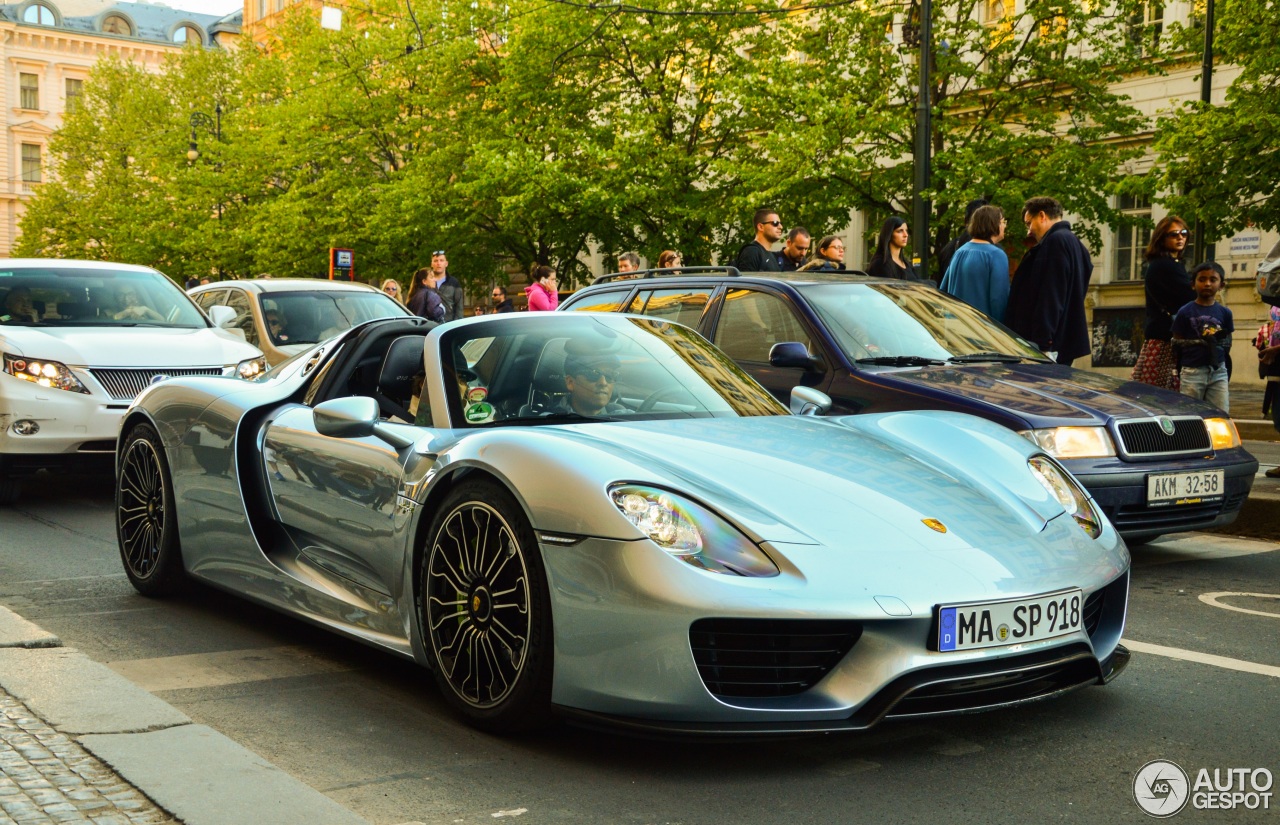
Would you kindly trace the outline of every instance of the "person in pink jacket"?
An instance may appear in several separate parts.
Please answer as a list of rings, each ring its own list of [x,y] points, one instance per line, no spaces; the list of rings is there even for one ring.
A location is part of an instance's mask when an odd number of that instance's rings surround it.
[[[554,311],[558,305],[557,279],[554,270],[548,266],[543,265],[534,268],[532,273],[533,283],[525,288],[529,311]]]

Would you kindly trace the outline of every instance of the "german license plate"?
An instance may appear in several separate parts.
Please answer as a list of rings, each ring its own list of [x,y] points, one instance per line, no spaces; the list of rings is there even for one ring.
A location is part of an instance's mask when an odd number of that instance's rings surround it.
[[[1152,474],[1147,477],[1147,507],[1210,503],[1222,500],[1225,492],[1225,474],[1223,470],[1204,471]]]
[[[1083,591],[1076,589],[1053,594],[1016,600],[958,605],[939,606],[939,626],[938,649],[945,652],[986,648],[1042,640],[1072,633],[1082,628]]]

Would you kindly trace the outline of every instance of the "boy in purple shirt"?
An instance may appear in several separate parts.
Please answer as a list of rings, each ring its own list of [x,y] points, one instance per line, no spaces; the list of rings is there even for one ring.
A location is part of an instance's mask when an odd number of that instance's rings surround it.
[[[1222,286],[1222,274],[1214,262],[1206,262],[1196,266],[1192,273],[1193,287],[1197,296],[1195,300],[1184,305],[1175,315],[1172,325],[1172,342],[1180,354],[1181,392],[1187,395],[1207,401],[1224,411],[1229,411],[1228,376],[1225,360],[1234,330],[1233,316],[1230,310],[1216,302],[1216,297]]]

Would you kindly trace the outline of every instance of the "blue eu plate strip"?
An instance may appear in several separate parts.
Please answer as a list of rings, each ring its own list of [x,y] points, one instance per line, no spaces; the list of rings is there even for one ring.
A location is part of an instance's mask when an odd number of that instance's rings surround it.
[[[939,651],[956,651],[956,607],[942,608],[939,614]]]

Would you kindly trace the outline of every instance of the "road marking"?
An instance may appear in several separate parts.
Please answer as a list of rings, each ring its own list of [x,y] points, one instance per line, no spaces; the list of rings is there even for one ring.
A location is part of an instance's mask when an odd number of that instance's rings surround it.
[[[1237,592],[1217,592],[1203,594],[1198,597],[1200,601],[1208,605],[1228,610],[1254,615],[1265,616],[1275,618],[1280,618],[1280,613],[1249,609],[1228,604],[1223,604],[1218,600],[1224,597],[1238,596],[1265,599],[1275,599],[1280,600],[1280,594],[1272,594]]]
[[[1134,568],[1190,561],[1206,561],[1240,557],[1280,550],[1280,543],[1209,534],[1200,533],[1181,538],[1160,540],[1131,548]]]
[[[1280,667],[1260,664],[1226,657],[1124,639],[1123,644],[1132,651],[1205,664],[1237,671],[1280,678]]]
[[[346,671],[354,669],[351,665],[322,657],[309,647],[281,646],[112,662],[107,664],[111,669],[150,692],[223,686],[240,683]]]

